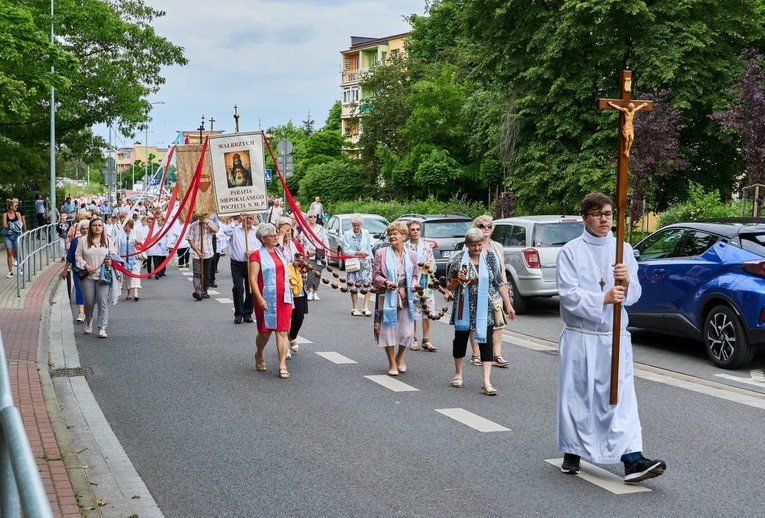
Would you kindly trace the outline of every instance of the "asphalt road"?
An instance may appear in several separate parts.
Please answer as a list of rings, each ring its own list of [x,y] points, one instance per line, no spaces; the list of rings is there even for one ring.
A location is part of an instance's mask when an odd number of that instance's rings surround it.
[[[640,376],[636,381],[646,455],[666,459],[669,468],[664,476],[641,484],[646,492],[617,494],[583,477],[566,476],[544,460],[562,457],[555,449],[555,409],[558,359],[555,350],[513,337],[503,346],[509,369],[493,369],[492,382],[499,392],[497,398],[480,395],[480,367],[465,366],[465,388],[452,389],[451,327],[435,322],[431,337],[439,352],[406,352],[407,372],[396,379],[414,390],[395,392],[365,376],[380,376],[388,382],[385,354],[373,343],[371,318],[350,316],[350,297],[322,286],[321,301],[312,303],[300,336],[309,340],[288,364],[292,378],[279,380],[274,342],[266,349],[267,372],[257,372],[253,361],[255,325],[234,325],[232,305],[215,299],[231,297],[228,257],[221,259],[218,295],[198,303],[191,298],[192,284],[177,268],[169,268],[167,278],[145,281],[139,302],[122,301],[111,309],[108,340],[75,332],[82,366],[94,369],[87,380],[117,436],[166,517],[357,516],[457,517],[462,516],[763,516],[762,462],[765,452],[763,399],[752,386],[746,403],[732,402],[705,380],[682,387]],[[507,328],[547,340],[561,326],[548,307],[536,321],[534,315],[520,317]],[[450,409],[463,409],[507,430],[483,433],[443,414]],[[591,479],[601,484],[611,474],[616,490],[635,489],[621,483],[622,465],[611,465]],[[665,353],[676,362],[701,365],[705,358],[690,351]],[[316,353],[335,352],[357,363],[337,364]],[[635,356],[665,355],[658,347],[639,345]]]

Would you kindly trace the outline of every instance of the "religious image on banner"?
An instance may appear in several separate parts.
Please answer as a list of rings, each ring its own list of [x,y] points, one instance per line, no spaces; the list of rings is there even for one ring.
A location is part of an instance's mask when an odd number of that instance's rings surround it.
[[[246,212],[267,210],[267,186],[265,176],[265,162],[263,136],[262,132],[251,132],[210,136],[209,141],[213,183],[215,191],[218,216],[233,215]]]

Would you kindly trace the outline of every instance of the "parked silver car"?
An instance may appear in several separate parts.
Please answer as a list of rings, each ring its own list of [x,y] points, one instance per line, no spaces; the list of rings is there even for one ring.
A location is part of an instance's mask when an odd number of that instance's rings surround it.
[[[344,254],[343,245],[343,233],[352,228],[351,221],[351,217],[355,214],[338,214],[330,217],[325,226],[328,236],[328,244],[330,248],[340,254]],[[364,220],[362,228],[367,230],[370,234],[372,247],[376,244],[379,239],[386,235],[386,229],[389,224],[388,220],[381,216],[373,214],[359,214]],[[338,262],[340,269],[344,269],[345,261],[334,261]]]
[[[563,245],[582,234],[584,226],[581,216],[540,215],[508,218],[495,220],[492,239],[503,245],[506,271],[510,295],[516,314],[526,312],[529,297],[548,297],[558,295],[556,276],[557,272],[556,262],[558,253]]]

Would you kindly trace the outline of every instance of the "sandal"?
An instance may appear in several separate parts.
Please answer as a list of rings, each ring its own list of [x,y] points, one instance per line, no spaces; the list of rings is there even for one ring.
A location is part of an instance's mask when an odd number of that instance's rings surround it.
[[[475,355],[477,356],[471,356],[470,363],[472,365],[477,366],[481,366],[482,364],[482,362],[479,355]]]
[[[418,344],[416,340],[414,340],[411,345],[410,348],[410,349],[414,351],[419,350],[419,348]]]
[[[290,376],[286,368],[280,368],[279,371],[278,377],[281,379],[288,379]]]
[[[362,316],[362,313],[357,310],[358,309],[354,309],[351,311],[351,315],[354,316]]]
[[[259,371],[266,371],[266,363],[264,359],[260,359],[259,361],[257,357],[255,358],[256,362],[256,370]]]
[[[481,387],[481,393],[482,393],[489,396],[493,396],[497,395],[497,390],[491,385],[485,385]]]
[[[126,299],[124,300],[131,300],[132,296],[131,298],[131,295],[127,295]]]
[[[437,351],[437,347],[433,346],[429,340],[424,340],[422,343],[422,347],[424,351],[435,352]]]
[[[372,315],[372,312],[367,309],[364,309],[363,311],[363,315],[369,317],[373,316]]]
[[[292,352],[297,353],[299,350],[299,346],[296,340],[290,343],[290,348]]]
[[[494,356],[493,361],[493,365],[499,367],[507,368],[509,364],[509,362],[504,359],[501,355],[497,355],[499,356]]]
[[[462,377],[458,375],[455,375],[451,383],[451,386],[455,388],[461,388],[463,383]]]
[[[389,370],[388,373],[388,375],[394,377],[399,375],[399,371],[397,370]]]

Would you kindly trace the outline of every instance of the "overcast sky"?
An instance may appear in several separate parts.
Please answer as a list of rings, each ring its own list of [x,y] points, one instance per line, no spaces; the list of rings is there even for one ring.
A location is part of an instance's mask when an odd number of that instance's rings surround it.
[[[340,98],[340,51],[350,47],[350,36],[381,37],[407,32],[411,29],[403,17],[424,12],[425,0],[233,0],[221,1],[199,0],[147,0],[147,4],[168,14],[154,22],[156,32],[184,50],[189,65],[166,68],[162,71],[166,81],[160,92],[150,98],[151,102],[165,102],[154,106],[148,136],[149,146],[170,144],[178,130],[197,129],[204,114],[208,130],[210,117],[215,118],[214,129],[234,132],[233,107],[237,104],[240,117],[240,131],[264,129],[291,121],[298,125],[310,114],[318,129],[322,126],[333,103]],[[119,136],[116,146],[133,146],[132,140]],[[135,140],[143,143],[147,136],[142,132]],[[104,128],[96,128],[97,133],[108,136]]]

